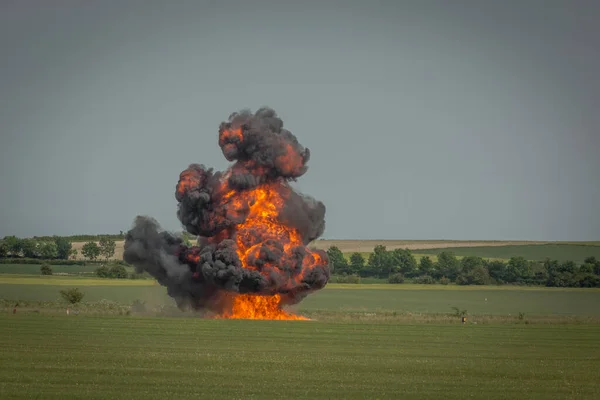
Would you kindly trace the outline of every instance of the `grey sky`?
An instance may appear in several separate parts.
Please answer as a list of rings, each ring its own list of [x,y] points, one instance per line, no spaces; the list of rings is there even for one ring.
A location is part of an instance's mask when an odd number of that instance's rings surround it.
[[[167,229],[179,229],[174,192],[179,172],[195,161],[223,170],[228,165],[217,144],[218,126],[232,111],[269,105],[279,113],[285,124],[311,152],[308,172],[295,186],[327,206],[325,238],[372,239],[481,239],[600,240],[600,24],[600,3],[592,1],[358,1],[318,2],[232,1],[118,1],[85,2],[3,0],[0,6],[0,236],[118,232],[129,228],[136,214],[152,215]]]

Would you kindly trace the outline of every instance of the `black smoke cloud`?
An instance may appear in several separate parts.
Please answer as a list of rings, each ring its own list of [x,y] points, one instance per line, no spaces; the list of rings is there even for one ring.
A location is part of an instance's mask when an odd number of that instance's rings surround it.
[[[177,215],[183,226],[190,233],[199,237],[197,246],[187,247],[180,236],[162,230],[154,218],[138,216],[125,239],[124,261],[134,265],[138,272],[147,272],[164,286],[180,307],[223,312],[229,305],[227,293],[248,293],[266,295],[281,294],[283,304],[297,303],[308,294],[325,286],[330,274],[326,252],[311,250],[304,247],[323,233],[325,226],[325,205],[314,198],[295,192],[289,183],[306,173],[310,152],[300,144],[295,136],[283,127],[283,122],[271,108],[263,108],[254,113],[246,110],[231,114],[228,120],[219,126],[219,144],[226,159],[235,162],[226,172],[217,172],[200,164],[193,164],[181,173],[175,196],[178,202]],[[280,222],[295,229],[300,235],[303,243],[286,250],[280,238],[265,237],[260,229],[246,231],[241,241],[255,246],[246,263],[253,268],[243,268],[236,251],[237,227],[245,221],[251,206],[230,193],[241,194],[262,184],[271,184],[284,194],[285,202],[279,214]]]

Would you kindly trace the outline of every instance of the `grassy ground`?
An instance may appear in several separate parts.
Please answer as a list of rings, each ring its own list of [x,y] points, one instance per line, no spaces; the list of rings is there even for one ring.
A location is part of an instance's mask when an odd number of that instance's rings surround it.
[[[535,287],[531,288],[508,286],[493,287],[426,285],[404,284],[399,285],[379,284],[328,284],[326,288],[310,295],[294,308],[300,312],[313,313],[317,312],[350,313],[404,313],[431,314],[452,312],[452,307],[458,307],[474,315],[516,315],[523,312],[528,316],[561,316],[600,317],[600,289],[570,289]],[[165,289],[152,280],[121,280],[67,277],[18,276],[5,274],[0,277],[0,298],[7,300],[40,301],[55,301],[60,298],[59,291],[67,287],[79,287],[85,294],[84,302],[94,302],[105,299],[125,304],[138,300],[157,306],[173,304]]]
[[[285,398],[328,399],[335,398],[378,399],[397,398],[460,399],[473,397],[491,399],[554,399],[558,398],[593,399],[600,391],[600,326],[584,325],[444,325],[344,324],[313,322],[200,320],[188,318],[87,317],[8,315],[0,315],[0,397],[4,399],[32,398],[47,399],[83,398],[90,399],[250,399]]]
[[[39,275],[41,265],[37,264],[0,264],[0,274],[32,274]],[[51,268],[54,274],[59,274],[63,273],[72,274],[92,274],[100,265],[88,265],[84,266],[72,265],[50,265]]]
[[[543,260],[547,258],[554,259],[561,261],[574,261],[579,264],[586,258],[592,256],[600,259],[600,246],[596,245],[560,244],[543,244],[539,245],[494,246],[486,247],[457,247],[449,249],[444,248],[419,250],[419,254],[427,254],[436,255],[443,251],[450,251],[459,256],[477,256],[485,258],[508,259],[512,257],[519,256],[523,257],[529,260]]]

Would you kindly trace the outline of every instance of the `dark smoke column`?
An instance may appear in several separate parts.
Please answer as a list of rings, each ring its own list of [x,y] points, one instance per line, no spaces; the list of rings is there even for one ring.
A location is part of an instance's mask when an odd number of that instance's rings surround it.
[[[177,216],[187,231],[199,237],[198,246],[186,247],[180,237],[161,230],[157,222],[149,217],[137,217],[126,238],[124,260],[134,265],[138,272],[146,271],[156,278],[181,307],[189,306],[221,313],[231,306],[231,294],[253,294],[265,296],[278,296],[279,305],[297,303],[308,294],[325,286],[330,274],[326,253],[319,250],[310,250],[306,246],[322,234],[325,226],[325,206],[319,201],[294,191],[289,182],[300,177],[307,171],[310,152],[300,144],[295,136],[283,127],[283,122],[272,109],[263,108],[254,113],[243,111],[233,114],[219,126],[219,145],[226,159],[234,162],[226,172],[218,172],[199,164],[193,164],[181,173],[175,194],[178,205]]]

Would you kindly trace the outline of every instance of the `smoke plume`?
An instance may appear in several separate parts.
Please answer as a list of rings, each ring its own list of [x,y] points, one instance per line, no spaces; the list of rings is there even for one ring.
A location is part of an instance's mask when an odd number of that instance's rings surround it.
[[[193,164],[181,173],[175,191],[175,197],[178,203],[177,215],[186,231],[198,237],[198,245],[187,247],[181,237],[162,230],[157,222],[149,217],[138,216],[125,240],[124,260],[134,265],[138,272],[146,271],[163,285],[181,308],[190,307],[199,310],[210,311],[226,318],[258,318],[289,319],[290,315],[282,311],[282,305],[298,303],[308,294],[325,286],[330,275],[326,253],[320,250],[311,250],[305,246],[322,235],[325,225],[325,205],[321,202],[293,190],[289,183],[306,173],[310,152],[302,146],[291,132],[283,128],[283,122],[271,108],[262,108],[254,113],[244,111],[233,113],[219,128],[219,145],[225,158],[233,163],[225,172],[217,172],[200,164]]]

